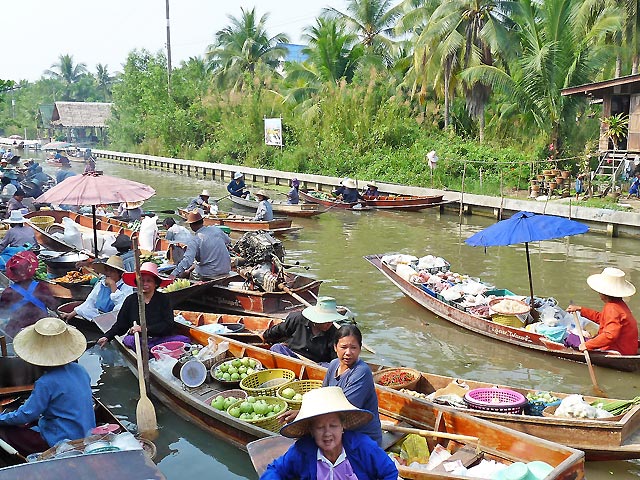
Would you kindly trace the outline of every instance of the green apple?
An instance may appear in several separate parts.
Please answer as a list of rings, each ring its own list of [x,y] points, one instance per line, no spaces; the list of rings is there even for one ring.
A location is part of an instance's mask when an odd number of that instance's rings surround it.
[[[249,367],[254,368],[255,370],[256,364],[257,366],[257,362],[254,359],[250,358],[249,361]]]
[[[247,371],[247,367],[245,366],[242,366],[238,367],[238,372],[239,374],[246,373]]]
[[[252,413],[254,410],[254,405],[248,402],[242,402],[239,407],[242,414],[243,413]]]
[[[227,363],[223,363],[218,367],[221,372],[227,372],[229,365]]]
[[[229,414],[234,417],[237,418],[239,418],[242,412],[241,411],[239,407],[233,407],[229,409]]]
[[[267,404],[262,402],[256,402],[253,408],[255,413],[259,414],[264,416],[269,410],[269,408]]]
[[[246,367],[250,365],[250,359],[246,357],[245,357],[241,359],[241,364]]]
[[[256,397],[252,396],[248,396],[246,400],[247,402],[251,403],[255,403],[257,401]]]
[[[281,395],[283,397],[290,400],[294,398],[296,394],[295,390],[289,387],[282,390]]]
[[[239,381],[240,379],[240,374],[238,373],[232,373],[231,376],[231,380],[234,381]]]
[[[292,400],[297,401],[302,401],[303,395],[299,393],[297,393],[293,396]]]
[[[280,405],[276,404],[275,406],[274,404],[273,413],[276,414],[277,414],[281,412],[282,408]]]
[[[231,362],[233,367],[237,368],[241,366],[242,364],[240,359],[235,359]]]
[[[231,381],[231,374],[230,374],[227,372],[226,371],[223,375],[223,380],[226,381]]]

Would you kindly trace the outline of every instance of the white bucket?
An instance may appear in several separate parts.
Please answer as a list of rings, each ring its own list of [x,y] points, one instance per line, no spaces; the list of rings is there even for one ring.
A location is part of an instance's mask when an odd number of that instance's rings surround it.
[[[196,359],[192,359],[182,364],[180,371],[180,379],[187,387],[194,388],[203,384],[207,376],[207,368],[202,362]]]

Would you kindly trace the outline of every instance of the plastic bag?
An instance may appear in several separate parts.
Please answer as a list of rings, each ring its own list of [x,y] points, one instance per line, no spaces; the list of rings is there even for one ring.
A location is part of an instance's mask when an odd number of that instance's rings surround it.
[[[144,217],[141,222],[139,234],[139,247],[141,250],[154,251],[155,247],[156,240],[158,236],[158,229],[155,218],[151,217]]]
[[[70,218],[66,217],[62,219],[62,224],[64,228],[63,240],[67,243],[79,249],[83,249],[83,242],[82,235],[77,226]]]
[[[173,368],[178,361],[178,359],[172,357],[162,352],[156,352],[159,358],[153,362],[153,366],[156,371],[163,377],[168,378],[173,378],[173,374],[172,372]]]
[[[409,464],[415,462],[423,464],[428,464],[430,456],[428,446],[425,438],[415,434],[409,434],[402,442],[400,456]]]

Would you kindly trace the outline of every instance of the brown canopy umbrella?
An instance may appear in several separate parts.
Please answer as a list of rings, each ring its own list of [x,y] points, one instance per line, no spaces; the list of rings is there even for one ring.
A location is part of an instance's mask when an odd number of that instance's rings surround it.
[[[80,175],[76,175],[68,178],[50,189],[42,195],[35,199],[36,202],[81,206],[92,205],[94,237],[94,252],[97,258],[97,234],[96,205],[139,201],[148,199],[155,194],[155,190],[148,185],[124,179],[105,175],[95,172],[91,172]]]

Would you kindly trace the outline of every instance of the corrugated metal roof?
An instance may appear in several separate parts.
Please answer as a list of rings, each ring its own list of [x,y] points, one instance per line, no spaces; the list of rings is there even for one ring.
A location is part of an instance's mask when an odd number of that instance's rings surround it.
[[[106,127],[111,114],[112,103],[86,102],[56,102],[52,116],[52,124],[67,127]]]

